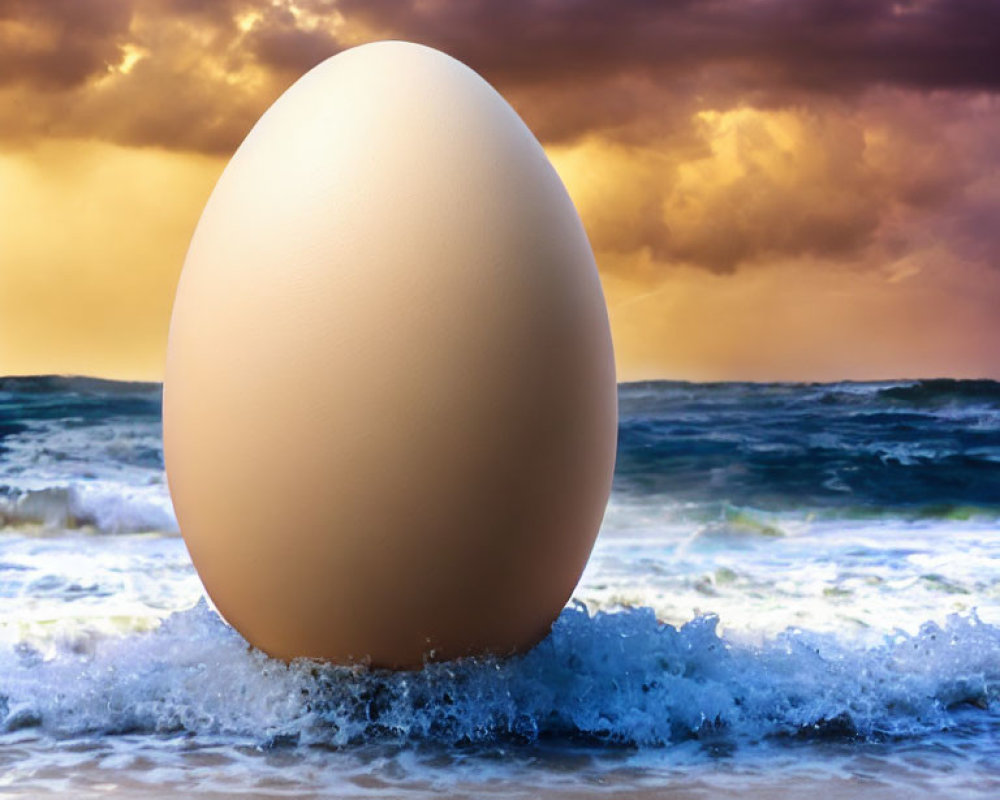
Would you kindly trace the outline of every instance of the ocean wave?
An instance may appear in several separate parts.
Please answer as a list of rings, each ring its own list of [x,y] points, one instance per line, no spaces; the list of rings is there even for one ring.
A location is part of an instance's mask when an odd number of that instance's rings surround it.
[[[660,495],[676,502],[723,503],[769,510],[809,509],[821,513],[865,509],[876,516],[890,510],[910,515],[950,508],[1000,509],[1000,383],[994,381],[930,380],[863,384],[691,384],[660,382],[620,385],[619,441],[614,488],[622,495]]]
[[[979,380],[961,379],[925,379],[899,385],[889,386],[879,390],[878,395],[880,399],[919,408],[937,408],[942,406],[963,404],[989,405],[1000,409],[1000,382],[983,379]]]
[[[175,613],[153,632],[86,642],[66,642],[49,658],[23,644],[0,651],[0,720],[7,731],[31,728],[50,735],[186,733],[237,736],[259,744],[318,744],[340,747],[376,742],[437,742],[445,745],[550,740],[658,748],[691,739],[754,741],[777,738],[877,739],[946,730],[968,713],[995,717],[1000,675],[1000,630],[970,614],[949,616],[943,624],[927,623],[915,634],[896,632],[877,646],[863,646],[832,635],[793,629],[759,643],[719,635],[715,616],[701,616],[678,628],[662,623],[648,607],[591,614],[579,605],[565,609],[547,639],[527,654],[503,661],[479,660],[426,665],[421,671],[392,673],[298,661],[287,665],[252,649],[203,602],[191,610]]]
[[[34,489],[0,486],[0,527],[40,526],[52,530],[72,530],[92,528],[101,533],[174,532],[179,530],[166,489],[161,486],[136,487],[112,483],[99,483],[95,482],[63,485]]]
[[[749,509],[834,514],[945,515],[971,508],[1000,515],[1000,383],[995,381],[939,380],[817,384],[690,383],[661,381],[619,385],[619,440],[614,488],[618,497],[655,497],[676,504],[712,508],[728,505]],[[161,390],[158,384],[124,384],[80,378],[45,376],[0,380],[0,484],[30,490],[90,483],[121,484],[123,496],[156,482],[164,485],[161,428]]]
[[[0,392],[14,394],[49,394],[53,393],[104,396],[111,395],[160,393],[161,383],[120,381],[86,376],[49,374],[45,375],[0,376]]]

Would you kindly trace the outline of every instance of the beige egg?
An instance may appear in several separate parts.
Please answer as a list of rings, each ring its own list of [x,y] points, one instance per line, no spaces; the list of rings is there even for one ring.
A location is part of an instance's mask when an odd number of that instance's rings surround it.
[[[591,248],[573,205],[538,141],[503,98],[470,68],[432,48],[401,42],[378,42],[339,53],[305,74],[266,111],[224,169],[193,235],[176,295],[170,327],[164,387],[164,446],[168,482],[180,528],[196,569],[217,609],[250,643],[279,658],[307,657],[406,669],[431,660],[522,651],[542,639],[570,596],[592,550],[610,491],[618,429],[615,368],[606,308]]]

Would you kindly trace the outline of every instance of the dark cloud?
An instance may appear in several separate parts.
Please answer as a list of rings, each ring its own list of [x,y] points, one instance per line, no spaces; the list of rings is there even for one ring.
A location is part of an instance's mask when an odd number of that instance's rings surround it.
[[[882,82],[918,88],[1000,88],[1000,4],[984,0],[651,0],[577,0],[555,3],[544,0],[468,0],[462,3],[422,2],[415,0],[341,0],[339,9],[380,31],[442,47],[502,83],[573,80],[637,71],[668,77],[713,66],[747,67],[743,80],[834,91]]]
[[[130,25],[131,3],[114,0],[0,0],[0,86],[16,83],[26,83],[42,90],[65,90],[80,86],[89,80],[105,73],[109,66],[119,62]]]
[[[232,104],[234,86],[253,71],[257,114],[296,76],[351,42],[390,37],[415,40],[441,48],[477,69],[509,96],[543,141],[567,141],[593,131],[629,138],[652,123],[661,130],[673,122],[682,125],[690,107],[730,108],[741,103],[778,107],[825,95],[843,95],[881,84],[914,89],[1000,89],[1000,4],[983,0],[511,0],[338,0],[300,0],[296,3],[261,0],[0,0],[0,85],[25,85],[49,93],[83,92],[123,61],[126,45],[142,45],[149,63],[143,70],[113,78],[122,84],[151,79],[159,90],[170,76],[174,96],[213,95],[218,114],[235,113],[242,125],[244,99]],[[162,145],[188,147],[195,141],[212,142],[212,150],[237,144],[218,135],[193,135],[177,141],[167,133],[178,126],[202,124],[196,118],[164,128]],[[149,46],[150,40],[168,41],[156,33],[158,26],[187,35],[170,37],[169,48]],[[215,131],[231,127],[202,112]],[[337,26],[345,22],[352,33],[345,43]],[[200,82],[205,88],[192,91],[189,82]],[[119,132],[137,126],[113,125]]]
[[[341,45],[329,30],[319,27],[303,30],[294,14],[283,8],[270,7],[265,10],[262,16],[249,32],[246,43],[260,65],[288,74],[293,79],[342,49]],[[321,7],[320,12],[329,13],[327,9]]]
[[[439,47],[474,67],[513,99],[534,130],[550,141],[567,140],[594,130],[625,135],[637,117],[659,113],[659,107],[699,103],[724,108],[744,102],[778,107],[824,95],[854,94],[878,84],[922,90],[1000,90],[1000,3],[980,0],[588,0],[551,3],[547,0],[468,0],[458,3],[411,0],[340,0],[339,9],[381,35],[409,39]],[[588,102],[574,102],[582,87],[597,89]],[[660,93],[636,89],[637,78],[660,88]]]
[[[0,137],[8,142],[42,136],[74,137],[225,155],[236,147],[258,116],[298,75],[347,46],[380,38],[401,38],[435,46],[466,62],[499,88],[546,145],[583,147],[593,140],[614,147],[615,172],[596,201],[582,207],[595,247],[618,254],[644,252],[658,264],[686,263],[719,272],[795,257],[874,263],[879,253],[895,259],[930,228],[970,259],[994,258],[1000,248],[993,224],[999,200],[976,166],[997,163],[994,145],[980,142],[972,153],[969,132],[997,124],[997,108],[976,111],[976,97],[1000,97],[1000,3],[981,0],[351,0],[0,0]],[[790,116],[795,145],[750,116],[725,135],[733,151],[726,159],[712,150],[721,134],[694,112],[764,109]],[[920,225],[933,216],[938,226]]]
[[[141,0],[147,12],[154,16],[171,17],[185,17],[191,19],[200,19],[205,22],[228,28],[233,25],[235,16],[244,9],[256,5],[252,0]]]
[[[269,2],[211,2],[196,0],[67,0],[41,3],[0,1],[0,36],[6,23],[22,43],[19,50],[0,50],[0,136],[10,142],[29,142],[35,136],[103,139],[121,144],[226,154],[235,148],[263,110],[290,81],[259,67],[238,23],[239,15],[272,6]]]

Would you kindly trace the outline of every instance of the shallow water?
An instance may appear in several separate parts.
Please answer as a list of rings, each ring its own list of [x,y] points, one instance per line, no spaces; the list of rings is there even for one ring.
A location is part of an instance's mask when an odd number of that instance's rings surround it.
[[[645,383],[621,386],[621,443],[614,492],[593,558],[571,602],[544,643],[518,659],[438,665],[399,675],[300,663],[287,667],[252,650],[209,606],[176,529],[162,470],[158,386],[41,377],[0,381],[0,794],[106,796],[109,792],[268,796],[552,796],[669,794],[676,797],[771,796],[813,785],[828,795],[994,797],[1000,790],[1000,385],[986,381],[815,385]]]

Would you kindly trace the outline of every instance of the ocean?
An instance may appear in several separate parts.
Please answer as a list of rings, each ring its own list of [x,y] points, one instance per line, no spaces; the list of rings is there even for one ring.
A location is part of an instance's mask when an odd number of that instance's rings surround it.
[[[612,498],[588,569],[548,638],[520,658],[431,664],[418,672],[388,673],[302,662],[285,665],[251,649],[214,611],[186,554],[164,481],[159,385],[48,376],[0,380],[0,797],[666,797],[791,797],[818,790],[828,797],[1000,797],[1000,382],[944,380],[786,384],[648,382],[621,384],[618,457]]]

